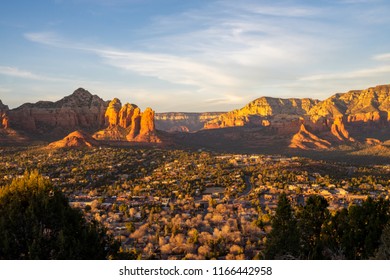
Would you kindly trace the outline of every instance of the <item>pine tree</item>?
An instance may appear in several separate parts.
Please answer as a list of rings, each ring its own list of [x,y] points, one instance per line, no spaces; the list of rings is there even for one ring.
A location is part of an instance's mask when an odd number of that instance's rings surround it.
[[[298,258],[299,248],[299,236],[297,226],[297,222],[294,216],[294,213],[289,200],[284,192],[279,198],[276,211],[271,223],[272,229],[267,238],[265,253],[265,257],[268,259]]]
[[[381,241],[381,243],[375,255],[375,259],[380,260],[390,260],[390,223],[387,223],[383,231],[380,239]]]
[[[0,259],[104,259],[119,248],[106,233],[104,229],[94,221],[87,222],[80,211],[70,207],[67,198],[58,190],[51,185],[50,181],[42,177],[36,170],[30,173],[26,172],[22,179],[15,179],[11,184],[0,189]]]
[[[305,206],[301,210],[298,215],[298,227],[301,234],[300,240],[301,246],[301,257],[305,259],[323,259],[323,246],[321,238],[321,234],[323,226],[330,216],[329,210],[327,209],[328,203],[324,197],[317,195],[313,195],[308,198]]]

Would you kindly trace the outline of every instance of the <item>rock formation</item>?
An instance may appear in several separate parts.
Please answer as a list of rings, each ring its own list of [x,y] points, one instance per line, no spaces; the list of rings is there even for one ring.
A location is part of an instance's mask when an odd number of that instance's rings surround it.
[[[267,126],[272,125],[272,120],[269,119],[277,116],[286,117],[290,119],[297,119],[301,116],[307,114],[310,109],[319,102],[318,100],[308,99],[310,98],[300,99],[292,98],[288,99],[265,97],[261,97],[251,102],[242,108],[220,115],[219,117],[207,122],[204,127],[206,129],[211,129],[229,127],[249,125],[247,124],[260,125],[264,124]],[[252,116],[258,117],[256,119]]]
[[[119,126],[124,128],[129,127],[132,123],[134,113],[135,114],[139,114],[139,110],[140,109],[136,110],[138,108],[136,105],[132,104],[126,103],[121,109],[119,112]]]
[[[8,106],[3,104],[1,100],[0,101],[0,130],[1,128],[5,128],[5,129],[9,127],[9,123],[8,114],[9,108]]]
[[[328,149],[331,145],[332,144],[328,141],[320,138],[315,135],[307,130],[304,124],[302,123],[299,130],[292,138],[289,147],[292,148],[299,148],[305,150],[307,150]]]
[[[80,147],[78,148],[89,147],[87,148],[95,147],[99,145],[99,143],[89,135],[81,131],[74,131],[68,135],[63,139],[49,144],[46,148],[55,149],[64,148],[68,148],[73,147],[71,148]]]
[[[94,134],[94,138],[101,140],[148,142],[159,142],[154,126],[154,113],[149,107],[143,114],[136,105],[126,103],[123,107],[119,99],[115,98],[110,102],[105,101],[96,95],[93,95],[80,87],[72,94],[56,102],[40,101],[34,104],[27,103],[15,109],[11,110],[0,101],[0,128],[10,128],[14,130],[27,133],[31,138],[45,140],[58,139],[76,130],[82,130]]]
[[[133,140],[139,142],[161,142],[158,138],[155,133],[154,114],[155,114],[153,110],[149,107],[145,109],[145,110],[141,115],[140,119],[140,123],[139,132],[134,134],[137,136],[132,135],[134,138],[127,139],[131,141]]]
[[[105,125],[108,126],[115,126],[119,124],[119,113],[122,107],[120,100],[116,98],[114,98],[109,104],[106,110],[105,115]]]
[[[106,110],[107,103],[97,96],[90,93],[84,89],[78,88],[73,94],[62,99],[56,102],[40,101],[34,104],[27,103],[15,109],[9,111],[9,126],[14,129],[27,132],[32,135],[53,138],[57,138],[62,137],[70,132],[78,129],[82,129],[88,131],[98,130],[104,126],[104,114]]]
[[[353,90],[346,93],[339,93],[319,103],[310,110],[308,114],[314,121],[316,121],[321,118],[333,119],[338,116],[345,116],[348,122],[370,122],[389,121],[390,105],[390,85],[382,85],[380,86],[373,87],[363,90]]]
[[[331,127],[331,132],[335,137],[341,141],[343,141],[347,140],[352,142],[356,141],[351,137],[350,138],[349,132],[346,130],[343,118],[343,116],[337,116],[336,118],[335,116],[333,123]]]
[[[35,140],[57,140],[76,130],[82,130],[92,135],[95,140],[130,142],[160,142],[163,138],[165,143],[177,143],[180,147],[195,146],[201,143],[201,147],[212,148],[217,146],[221,149],[232,147],[242,150],[247,149],[283,150],[288,148],[303,149],[329,149],[349,145],[353,148],[368,145],[380,145],[390,139],[390,84],[361,90],[354,90],[344,93],[338,93],[323,101],[291,98],[287,99],[266,97],[258,98],[242,108],[225,113],[168,113],[156,114],[148,107],[143,113],[136,105],[127,103],[123,105],[117,97],[107,102],[83,89],[76,90],[73,94],[55,102],[40,101],[34,104],[28,103],[11,110],[0,101],[0,141],[9,142],[21,136]],[[155,119],[157,128],[168,131],[185,131],[193,133],[174,133],[156,132]]]
[[[308,99],[285,99],[265,97],[254,100],[244,107],[221,115],[205,123],[204,129],[213,129],[242,126],[247,127],[270,128],[263,133],[275,132],[281,137],[291,137],[289,147],[304,149],[322,149],[357,141],[364,143],[366,138],[376,138],[380,141],[385,141],[390,135],[390,85],[383,85],[361,90],[353,90],[346,93],[338,93],[323,101]]]
[[[122,107],[120,100],[115,97],[108,105],[105,115],[105,121],[106,127],[93,135],[94,139],[108,141],[112,140],[117,141],[144,142],[160,142],[160,139],[156,136],[154,121],[154,112],[151,108],[147,108],[142,114],[141,110],[136,105],[127,103]]]

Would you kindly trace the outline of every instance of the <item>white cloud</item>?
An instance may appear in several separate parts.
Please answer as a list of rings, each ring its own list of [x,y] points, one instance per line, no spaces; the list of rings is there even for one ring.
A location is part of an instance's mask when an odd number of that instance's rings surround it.
[[[196,86],[200,88],[208,85],[221,86],[234,86],[237,82],[234,78],[226,75],[220,70],[209,65],[194,61],[193,59],[171,55],[155,53],[129,52],[101,50],[96,50],[97,54],[104,58],[107,63],[113,66],[139,73],[139,74],[158,78],[159,79],[173,83]]]
[[[376,55],[374,57],[375,60],[382,61],[389,61],[390,59],[390,53],[386,53],[382,54]]]
[[[307,76],[300,78],[301,81],[312,81],[331,80],[352,79],[357,79],[361,78],[374,77],[380,74],[383,74],[390,73],[390,66],[380,66],[378,67],[370,68],[358,70],[356,70],[348,72],[336,73],[326,74],[322,74]]]
[[[262,15],[269,16],[282,17],[286,18],[287,17],[309,17],[317,15],[320,11],[320,9],[307,6],[290,5],[286,3],[268,3],[267,5],[258,3],[257,1],[244,5],[240,2],[236,1],[234,3],[230,3],[231,7],[235,9],[241,9],[247,12]]]
[[[20,78],[36,80],[46,81],[53,80],[57,80],[52,78],[36,74],[35,74],[31,72],[19,69],[15,67],[4,66],[0,66],[0,74],[4,75],[9,76]]]
[[[361,12],[349,12],[350,5],[319,5],[315,4],[297,5],[289,1],[254,1],[211,1],[203,6],[170,16],[155,17],[148,25],[133,31],[135,35],[127,42],[127,47],[86,43],[81,40],[66,39],[55,33],[41,32],[25,34],[25,38],[30,41],[54,47],[75,50],[92,54],[99,58],[99,62],[110,66],[107,71],[117,68],[120,75],[127,73],[133,77],[146,76],[157,85],[160,81],[161,88],[138,85],[136,91],[146,95],[145,89],[151,89],[150,94],[157,100],[168,103],[172,101],[184,102],[185,98],[198,101],[197,106],[205,100],[221,104],[245,104],[249,96],[284,94],[297,95],[310,90],[317,92],[324,89],[324,83],[338,85],[342,80],[347,84],[354,79],[367,78],[367,83],[374,81],[375,76],[389,73],[389,66],[377,65],[371,63],[372,67],[364,69],[352,68],[348,60],[362,59],[361,66],[365,64],[363,56],[369,58],[373,55],[366,51],[354,51],[367,40],[363,22],[357,29],[355,19],[350,14],[361,18]],[[388,61],[390,57],[389,53],[374,56],[375,61]],[[367,13],[379,7],[365,9]],[[343,19],[342,25],[337,25],[339,18]],[[186,97],[182,99],[177,97],[181,94]],[[343,1],[352,3],[365,1]],[[159,99],[163,95],[168,97]]]
[[[30,32],[32,33],[28,33],[24,34],[24,37],[29,40],[33,42],[35,42],[47,45],[56,46],[63,46],[64,44],[63,40],[57,36],[58,35],[52,32]]]

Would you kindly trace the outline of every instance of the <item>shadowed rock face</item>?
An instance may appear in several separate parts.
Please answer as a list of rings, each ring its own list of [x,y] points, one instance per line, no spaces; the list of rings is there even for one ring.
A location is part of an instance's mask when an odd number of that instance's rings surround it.
[[[325,149],[331,146],[359,141],[366,143],[365,139],[378,137],[383,142],[390,136],[388,132],[390,127],[390,85],[383,85],[361,90],[353,90],[346,93],[336,94],[323,101],[308,99],[285,99],[265,97],[254,100],[242,108],[221,115],[205,123],[204,129],[216,129],[228,127],[267,127],[272,129],[281,137],[291,137],[289,147],[303,149]]]
[[[226,112],[214,112],[196,113],[174,112],[170,112],[168,113],[155,113],[155,121],[156,129],[171,132],[194,132],[203,129],[205,123],[220,116]]]
[[[27,103],[15,109],[9,111],[9,124],[11,128],[28,132],[32,135],[49,135],[49,137],[61,137],[72,131],[79,129],[83,129],[87,131],[91,131],[99,129],[104,126],[104,115],[107,107],[107,103],[99,97],[90,93],[84,89],[78,88],[73,94],[62,99],[56,102],[40,101],[34,104]]]
[[[1,100],[0,101],[0,128],[8,128],[9,124],[8,114],[9,108],[8,106],[3,104]]]
[[[323,118],[328,118],[333,119],[339,115],[346,117],[348,122],[357,122],[361,121],[365,122],[374,121],[389,121],[390,103],[390,85],[381,85],[379,86],[373,87],[363,90],[353,90],[346,93],[338,93],[314,106],[309,112],[310,117],[316,120]]]

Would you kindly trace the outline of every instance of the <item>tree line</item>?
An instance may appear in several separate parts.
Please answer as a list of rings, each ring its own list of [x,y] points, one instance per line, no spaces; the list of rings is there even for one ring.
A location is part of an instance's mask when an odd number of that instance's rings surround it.
[[[271,221],[272,229],[267,237],[266,246],[264,253],[266,259],[348,259],[352,260],[371,259],[390,259],[390,206],[389,201],[381,198],[376,200],[369,198],[360,204],[355,204],[334,213],[329,213],[327,200],[323,196],[315,195],[308,197],[304,206],[293,208],[286,194],[281,194],[279,198],[275,213]]]
[[[87,222],[81,211],[70,207],[67,199],[61,191],[52,186],[51,182],[40,175],[36,170],[32,172],[26,172],[22,178],[16,179],[8,186],[0,187],[0,259],[47,259],[104,259],[117,257],[119,246],[100,224],[92,220]]]

